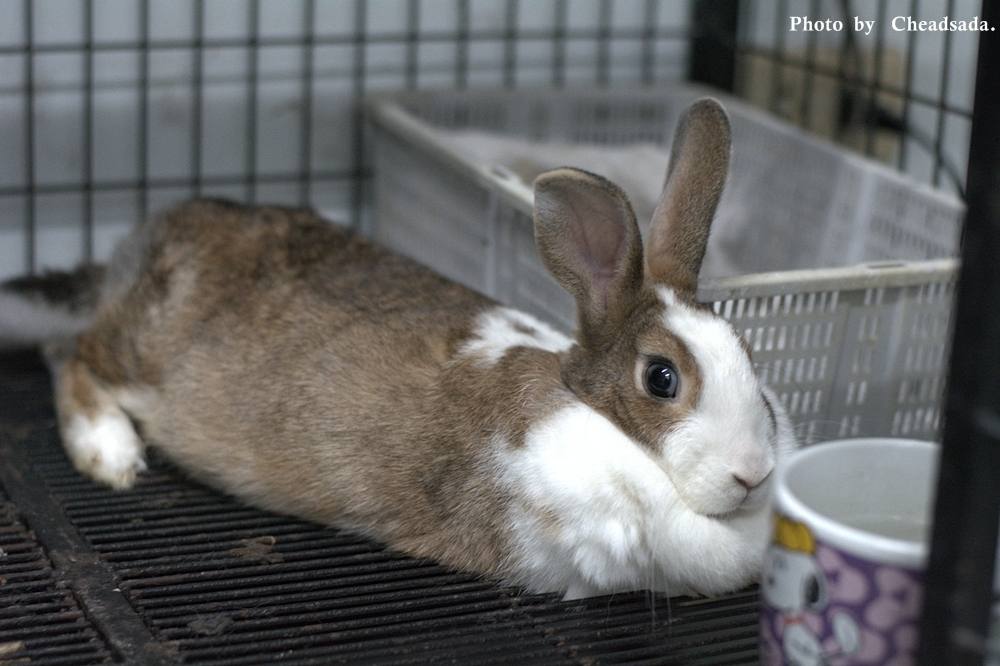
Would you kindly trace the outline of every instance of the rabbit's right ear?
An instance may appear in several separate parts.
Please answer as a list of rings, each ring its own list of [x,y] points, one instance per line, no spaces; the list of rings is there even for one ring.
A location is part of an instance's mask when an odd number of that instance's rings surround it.
[[[666,285],[693,299],[696,293],[698,276],[706,250],[710,228],[728,175],[731,147],[731,130],[727,114],[719,102],[711,98],[702,98],[690,106],[679,123],[675,133],[665,185],[651,222],[646,246],[646,268],[652,282]]]
[[[643,280],[642,243],[634,213],[623,191],[602,177],[574,168],[560,168],[540,174],[534,184],[534,222],[536,245],[547,268],[559,283],[576,298],[581,337],[581,342],[596,341],[612,333],[632,307]]]

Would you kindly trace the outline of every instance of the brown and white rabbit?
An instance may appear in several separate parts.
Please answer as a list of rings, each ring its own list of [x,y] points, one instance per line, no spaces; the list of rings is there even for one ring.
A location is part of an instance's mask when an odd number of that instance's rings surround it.
[[[143,442],[158,448],[181,468],[216,487],[265,508],[363,532],[404,552],[542,591],[560,591],[571,597],[638,588],[711,595],[748,585],[758,574],[767,531],[766,484],[777,459],[796,444],[791,425],[778,401],[756,378],[747,347],[730,324],[695,302],[696,285],[712,218],[727,175],[730,150],[729,120],[717,102],[704,98],[689,109],[677,131],[663,195],[656,209],[645,253],[631,206],[619,187],[597,176],[567,167],[544,173],[535,182],[534,224],[538,250],[550,273],[577,299],[577,337],[566,337],[525,313],[509,309],[303,210],[196,199],[140,226],[117,250],[105,271],[97,300],[78,322],[64,312],[61,331],[75,334],[54,367],[61,433],[69,456],[80,471],[116,488],[129,488],[144,468]],[[0,321],[8,334],[48,307],[27,297],[31,280],[7,285],[0,301],[21,322]],[[87,294],[95,272],[78,273],[75,292]]]

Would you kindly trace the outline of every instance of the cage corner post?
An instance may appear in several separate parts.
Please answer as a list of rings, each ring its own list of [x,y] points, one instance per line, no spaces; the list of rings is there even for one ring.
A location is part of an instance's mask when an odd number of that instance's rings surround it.
[[[918,656],[918,664],[982,664],[987,652],[991,607],[994,602],[994,581],[1000,499],[1000,375],[1000,268],[995,258],[1000,252],[1000,132],[995,121],[1000,114],[1000,37],[986,31],[980,35],[967,184],[968,204],[954,319],[955,327],[945,408],[945,423]],[[983,19],[993,26],[1000,22],[1000,4],[983,2]]]
[[[732,0],[701,0],[693,4],[691,19],[691,39],[688,68],[688,79],[693,82],[707,85],[730,93],[735,89],[736,77],[737,30],[739,21],[740,2]]]

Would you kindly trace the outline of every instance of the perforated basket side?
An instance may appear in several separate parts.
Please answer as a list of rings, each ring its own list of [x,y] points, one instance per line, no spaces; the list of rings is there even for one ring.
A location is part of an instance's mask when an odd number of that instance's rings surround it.
[[[718,213],[710,249],[718,247],[734,258],[739,273],[836,266],[887,259],[917,260],[955,256],[963,207],[959,200],[919,184],[875,162],[862,158],[758,111],[734,98],[722,97],[732,119],[734,151],[730,177]],[[667,149],[674,126],[687,105],[700,95],[718,93],[685,84],[662,90],[645,89],[534,91],[471,91],[399,94],[375,99],[369,106],[379,132],[396,133],[406,141],[413,141],[414,126],[400,127],[385,111],[392,107],[426,127],[482,130],[531,140],[601,144],[658,143]],[[448,143],[447,137],[437,134],[425,151],[432,160],[438,151],[449,152],[467,175],[487,167]],[[514,204],[530,211],[530,194]],[[486,185],[491,189],[503,188],[499,179]],[[600,171],[599,164],[580,165]]]
[[[765,285],[745,297],[709,286],[704,295],[717,313],[731,321],[749,342],[762,380],[778,393],[804,442],[863,435],[901,436],[936,439],[940,425],[940,402],[955,272],[953,262],[946,262],[916,272],[897,265],[894,275],[881,275],[876,268],[866,283],[840,278],[841,288],[836,277],[805,290],[794,282]],[[789,292],[788,287],[800,287],[799,291]]]

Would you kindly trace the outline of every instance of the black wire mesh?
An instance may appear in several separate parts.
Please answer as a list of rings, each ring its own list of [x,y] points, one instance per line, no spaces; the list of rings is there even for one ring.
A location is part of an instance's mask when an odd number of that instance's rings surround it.
[[[646,0],[642,2],[559,0],[537,3],[460,0],[398,0],[376,3],[359,0],[238,0],[226,3],[150,0],[51,2],[8,2],[8,29],[0,32],[0,69],[17,71],[0,93],[22,108],[8,121],[14,148],[0,156],[0,227],[17,225],[21,233],[0,257],[9,274],[105,256],[121,228],[105,233],[110,224],[137,220],[172,200],[205,192],[254,201],[262,198],[287,203],[310,203],[357,224],[365,208],[366,146],[358,100],[368,91],[383,88],[606,84],[622,81],[654,83],[683,77],[688,31],[687,7]],[[70,237],[79,249],[54,255],[52,236]]]
[[[783,117],[891,164],[921,180],[962,193],[971,113],[974,34],[894,32],[893,17],[973,16],[978,0],[928,0],[731,2],[708,0],[690,6],[653,0],[552,0],[545,2],[465,0],[323,0],[206,2],[202,0],[75,0],[6,0],[6,29],[0,32],[0,71],[10,72],[0,98],[8,108],[9,147],[0,156],[0,229],[5,229],[0,262],[10,274],[104,257],[123,226],[176,199],[205,192],[244,199],[310,204],[357,225],[366,211],[366,145],[358,99],[372,90],[391,88],[661,84],[686,77],[731,89]],[[874,35],[789,31],[789,18],[796,15],[876,19]]]

